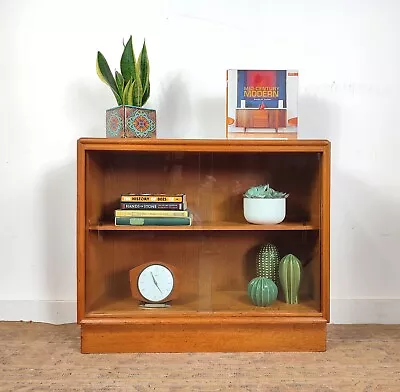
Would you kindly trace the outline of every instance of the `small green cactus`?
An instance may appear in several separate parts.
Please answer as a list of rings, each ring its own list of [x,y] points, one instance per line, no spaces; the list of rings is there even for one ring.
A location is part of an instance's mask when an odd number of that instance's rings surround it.
[[[248,287],[248,294],[250,298],[254,305],[264,307],[269,305],[273,303],[277,299],[277,295],[278,291],[276,284],[270,279],[263,277],[256,277],[249,282]]]
[[[279,265],[280,259],[278,250],[276,246],[270,243],[266,243],[268,244],[263,245],[258,252],[256,262],[256,275],[259,277],[265,277],[273,280],[276,285],[278,283],[279,271]]]
[[[285,298],[286,303],[291,304],[298,304],[298,293],[300,284],[301,276],[301,263],[299,259],[295,256],[291,254],[288,254],[281,259],[279,267],[279,276],[281,285],[284,292]]]

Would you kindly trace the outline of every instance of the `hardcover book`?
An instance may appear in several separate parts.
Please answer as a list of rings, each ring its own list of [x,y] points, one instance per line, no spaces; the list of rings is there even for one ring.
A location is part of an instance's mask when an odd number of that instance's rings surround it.
[[[189,217],[189,211],[187,210],[182,211],[164,210],[151,210],[131,209],[116,209],[115,212],[115,217],[172,217]]]
[[[121,209],[126,210],[186,210],[187,207],[186,203],[180,202],[121,202],[120,205]]]
[[[150,226],[152,225],[157,226],[172,226],[183,225],[187,226],[192,224],[192,216],[186,217],[115,217],[115,226]]]
[[[150,203],[154,202],[181,203],[186,203],[186,194],[177,194],[173,195],[169,194],[138,194],[130,193],[128,194],[121,194],[121,202],[146,202]]]
[[[226,138],[231,139],[235,138],[244,139],[297,139],[298,111],[298,71],[294,70],[247,70],[229,69],[227,73],[226,114]]]

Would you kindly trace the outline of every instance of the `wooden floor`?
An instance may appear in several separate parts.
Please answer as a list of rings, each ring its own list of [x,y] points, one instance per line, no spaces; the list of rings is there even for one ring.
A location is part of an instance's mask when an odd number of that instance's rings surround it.
[[[400,391],[400,325],[368,325],[364,326],[328,325],[328,350],[324,353],[217,353],[173,354],[109,354],[97,355],[79,354],[80,341],[79,326],[72,324],[58,326],[38,323],[0,322],[0,391],[180,391],[261,391],[269,392],[316,391],[321,392],[336,391],[345,392]]]

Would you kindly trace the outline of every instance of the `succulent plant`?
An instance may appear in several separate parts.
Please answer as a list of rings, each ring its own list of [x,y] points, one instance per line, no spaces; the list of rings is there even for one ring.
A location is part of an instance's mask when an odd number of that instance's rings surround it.
[[[117,101],[118,105],[127,105],[141,107],[144,105],[150,96],[149,63],[145,40],[143,44],[141,51],[136,61],[132,41],[132,35],[129,39],[124,48],[120,62],[120,72],[115,69],[115,78],[112,73],[106,60],[102,53],[98,50],[96,65],[96,70],[99,77],[102,81],[110,87]]]
[[[249,188],[243,195],[246,198],[256,198],[273,199],[277,199],[286,198],[290,195],[288,194],[283,192],[277,191],[270,187],[269,184],[261,185],[260,185]]]

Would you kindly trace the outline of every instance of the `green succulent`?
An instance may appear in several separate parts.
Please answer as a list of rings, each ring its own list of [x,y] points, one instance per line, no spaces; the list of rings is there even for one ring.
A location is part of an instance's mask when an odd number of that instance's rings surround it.
[[[110,87],[117,101],[118,105],[128,105],[142,107],[146,102],[150,95],[150,87],[149,72],[150,68],[145,41],[143,43],[141,51],[136,61],[132,43],[132,35],[128,41],[124,47],[120,62],[120,73],[115,69],[115,78],[112,73],[106,60],[102,53],[98,50],[96,65],[96,70],[99,77],[102,81]]]
[[[286,198],[290,195],[288,194],[283,192],[277,191],[270,187],[269,184],[265,184],[267,185],[260,185],[249,188],[243,195],[246,198],[256,198],[277,199]]]

